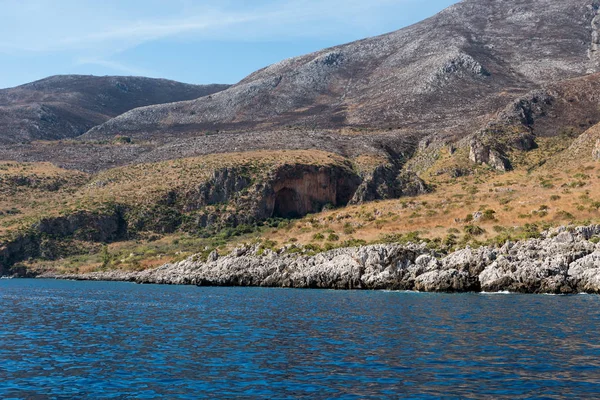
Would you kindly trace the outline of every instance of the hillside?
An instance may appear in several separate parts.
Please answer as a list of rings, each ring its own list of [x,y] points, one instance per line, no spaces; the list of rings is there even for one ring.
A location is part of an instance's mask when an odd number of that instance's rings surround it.
[[[0,90],[0,144],[18,143],[34,140],[52,140],[76,137],[93,127],[134,108],[143,106],[195,99],[226,89],[229,85],[190,85],[162,79],[156,79],[132,77],[103,77],[66,75],[55,76],[13,88]]]
[[[115,168],[93,175],[58,168],[48,163],[0,163],[0,189],[3,195],[0,199],[0,268],[31,258],[58,259],[67,255],[84,254],[94,247],[94,243],[139,238],[147,234],[160,235],[185,232],[197,235],[220,235],[221,231],[234,228],[251,231],[266,220],[297,218],[330,207],[341,207],[353,202],[363,201],[377,185],[368,173],[372,164],[382,161],[363,157],[347,159],[334,154],[318,151],[272,151],[235,153],[183,159]],[[404,175],[397,187],[408,194],[416,194],[426,189],[417,177]]]

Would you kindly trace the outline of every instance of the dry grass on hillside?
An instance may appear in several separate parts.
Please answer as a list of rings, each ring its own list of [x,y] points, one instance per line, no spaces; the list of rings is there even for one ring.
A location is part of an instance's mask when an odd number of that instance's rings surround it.
[[[25,226],[42,217],[56,216],[78,210],[94,210],[111,203],[134,205],[152,203],[170,191],[196,187],[210,178],[216,169],[231,167],[247,168],[250,175],[261,174],[281,164],[328,165],[340,165],[347,162],[343,157],[320,151],[287,151],[283,150],[222,154],[154,163],[141,164],[108,170],[92,177],[80,172],[62,169],[47,163],[26,163],[0,162],[0,234]]]
[[[515,158],[517,170],[501,174],[484,167],[476,167],[472,175],[453,178],[446,172],[454,168],[474,168],[460,149],[452,155],[442,152],[434,166],[422,176],[436,189],[431,193],[417,197],[375,202],[326,211],[290,222],[281,221],[277,228],[262,227],[242,236],[222,236],[204,239],[181,233],[110,244],[101,252],[99,248],[89,254],[52,262],[34,261],[32,268],[83,272],[105,268],[103,254],[109,254],[111,268],[130,269],[145,269],[184,258],[192,254],[217,248],[224,253],[241,243],[258,242],[269,243],[269,247],[281,247],[287,244],[306,245],[323,249],[342,245],[383,241],[401,235],[437,239],[444,244],[459,245],[501,237],[516,227],[536,225],[536,229],[575,222],[600,221],[600,163],[591,161],[589,143],[596,137],[580,138],[568,150],[564,150],[571,142],[561,142],[556,139],[541,139],[539,148]],[[84,174],[60,169],[48,164],[0,163],[0,181],[5,187],[17,177],[27,177],[28,185],[14,187],[0,198],[0,209],[19,208],[19,214],[0,214],[0,231],[13,228],[15,224],[25,218],[64,211],[76,204],[100,203],[104,201],[139,202],[177,187],[196,185],[210,176],[215,169],[230,166],[245,166],[253,170],[261,170],[278,164],[295,163],[324,165],[348,163],[346,159],[328,153],[312,151],[283,151],[228,154],[125,167],[104,172],[91,179]],[[383,160],[368,157],[354,160],[354,168],[366,171]],[[62,182],[58,189],[52,185],[56,181]],[[46,182],[47,186],[30,182]]]
[[[544,168],[532,173],[521,170],[502,174],[479,168],[477,175],[451,179],[435,179],[436,189],[433,193],[413,198],[375,202],[363,205],[352,206],[306,217],[285,228],[272,230],[265,237],[280,244],[291,243],[307,244],[315,243],[340,242],[354,239],[369,242],[380,240],[386,235],[411,233],[418,231],[422,237],[444,239],[451,233],[458,237],[468,235],[482,241],[501,234],[506,228],[521,227],[527,224],[556,225],[577,221],[600,221],[600,163],[589,162],[572,169],[555,170]],[[472,226],[482,227],[485,232],[477,232]]]
[[[239,167],[247,168],[249,173],[253,174],[265,172],[279,165],[290,164],[321,165],[341,165],[346,159],[330,153],[319,151],[261,151],[253,152],[220,154],[148,164],[142,164],[112,169],[97,175],[85,189],[84,194],[94,198],[130,203],[139,202],[142,198],[150,200],[157,195],[163,194],[170,190],[186,187],[194,187],[204,182],[211,177],[215,170],[224,168]]]
[[[48,163],[30,163],[0,162],[0,235],[11,229],[15,226],[38,215],[51,215],[69,204],[79,189],[88,181],[89,176],[81,172],[62,169]]]

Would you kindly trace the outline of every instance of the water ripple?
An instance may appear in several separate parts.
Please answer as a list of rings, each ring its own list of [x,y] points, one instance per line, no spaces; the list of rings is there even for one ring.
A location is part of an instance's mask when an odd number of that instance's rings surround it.
[[[600,327],[600,297],[595,296],[445,295],[399,292],[350,292],[236,288],[208,288],[138,285],[122,283],[2,280],[0,288],[0,398],[222,398],[233,397],[258,398],[457,398],[575,398],[600,396],[600,345],[595,339]]]

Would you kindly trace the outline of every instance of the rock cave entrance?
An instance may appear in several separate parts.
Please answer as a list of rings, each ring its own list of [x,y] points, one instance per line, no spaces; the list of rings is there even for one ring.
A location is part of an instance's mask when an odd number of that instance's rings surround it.
[[[288,188],[283,188],[276,193],[273,213],[273,217],[290,219],[302,217],[304,214],[302,208],[300,196],[295,190]]]

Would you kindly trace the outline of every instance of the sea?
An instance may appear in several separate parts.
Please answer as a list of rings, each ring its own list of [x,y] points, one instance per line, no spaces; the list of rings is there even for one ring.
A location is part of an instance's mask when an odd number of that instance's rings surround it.
[[[557,296],[502,294],[433,294],[404,292],[346,291],[139,285],[128,283],[13,279],[0,281],[0,399],[229,399],[334,399],[555,398],[600,398],[600,297],[593,295]]]

